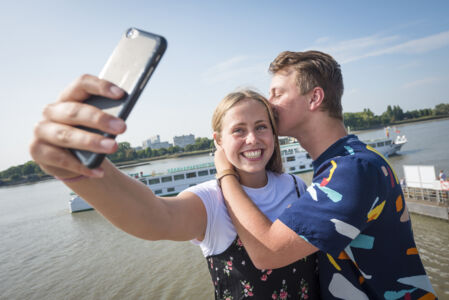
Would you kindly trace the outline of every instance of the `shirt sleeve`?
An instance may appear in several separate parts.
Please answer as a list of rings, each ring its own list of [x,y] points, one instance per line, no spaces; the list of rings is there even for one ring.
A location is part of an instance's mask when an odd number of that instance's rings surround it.
[[[196,239],[190,241],[195,244],[204,246],[204,248],[211,248],[213,244],[212,238],[215,235],[211,234],[212,225],[215,221],[217,209],[217,204],[218,200],[214,201],[214,197],[218,199],[216,196],[217,191],[211,187],[213,185],[208,182],[187,188],[184,192],[191,192],[197,195],[201,199],[206,210],[207,220],[206,229],[204,239],[200,241]]]
[[[282,213],[278,219],[307,241],[326,253],[336,256],[367,226],[368,215],[371,209],[382,201],[378,188],[382,179],[377,168],[368,162],[355,157],[348,156],[332,159],[322,165],[315,175],[312,183],[301,197]]]

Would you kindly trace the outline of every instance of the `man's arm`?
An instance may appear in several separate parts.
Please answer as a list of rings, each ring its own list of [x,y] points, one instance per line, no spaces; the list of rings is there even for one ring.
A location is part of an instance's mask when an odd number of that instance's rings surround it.
[[[306,241],[280,221],[271,222],[258,208],[245,193],[237,180],[234,176],[227,176],[221,179],[221,184],[228,211],[240,237],[252,261],[257,268],[262,269],[266,269],[277,268],[285,266],[320,250]]]
[[[271,222],[258,208],[247,195],[242,188],[235,176],[225,176],[220,180],[223,194],[230,215],[238,234],[244,245],[253,263],[257,268],[262,269],[277,268],[285,266],[320,250],[306,241],[280,221]],[[224,153],[220,146],[216,145],[217,149],[215,153],[215,164],[218,172],[234,167],[228,162]]]

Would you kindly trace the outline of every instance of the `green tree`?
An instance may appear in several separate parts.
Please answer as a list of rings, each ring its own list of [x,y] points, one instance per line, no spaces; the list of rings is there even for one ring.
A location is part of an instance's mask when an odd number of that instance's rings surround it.
[[[434,114],[438,116],[443,115],[449,115],[449,104],[442,103],[437,105],[436,105],[434,109]]]

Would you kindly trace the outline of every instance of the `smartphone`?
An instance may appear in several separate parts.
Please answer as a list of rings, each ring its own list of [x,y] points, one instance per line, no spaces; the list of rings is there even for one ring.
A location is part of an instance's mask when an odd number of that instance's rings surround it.
[[[105,65],[99,75],[100,78],[110,81],[124,90],[125,94],[123,98],[119,100],[114,100],[99,96],[92,96],[85,101],[85,103],[95,106],[110,114],[120,118],[126,120],[145,86],[154,71],[165,51],[167,47],[167,42],[165,38],[161,36],[134,28],[130,28],[125,32]],[[104,154],[75,149],[69,149],[83,164],[89,168],[95,168],[99,166],[106,155]],[[115,138],[115,136],[98,130],[81,126],[77,126],[79,128],[111,138]]]

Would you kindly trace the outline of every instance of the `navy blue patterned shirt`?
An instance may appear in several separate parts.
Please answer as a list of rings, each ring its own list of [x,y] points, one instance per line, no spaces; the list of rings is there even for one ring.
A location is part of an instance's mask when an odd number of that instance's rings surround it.
[[[307,241],[320,249],[319,256],[319,271],[321,290],[321,296],[325,299],[419,299],[434,299],[435,295],[418,253],[414,240],[409,216],[400,185],[394,172],[386,159],[374,149],[361,142],[355,135],[348,135],[329,147],[314,163],[314,178],[306,193],[279,217],[281,221]]]

